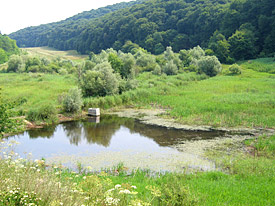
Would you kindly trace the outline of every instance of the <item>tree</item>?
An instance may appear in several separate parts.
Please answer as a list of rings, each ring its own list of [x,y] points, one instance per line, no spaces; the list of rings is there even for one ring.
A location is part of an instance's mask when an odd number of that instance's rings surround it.
[[[108,62],[104,62],[102,63],[97,65],[93,70],[89,70],[85,73],[83,75],[80,82],[80,86],[83,92],[84,96],[103,96],[117,94],[119,90],[119,82],[121,78],[120,78],[119,74],[117,74],[113,73],[113,70],[111,66]]]
[[[4,63],[8,61],[8,57],[5,51],[1,48],[0,49],[0,64]]]
[[[7,71],[10,72],[17,72],[22,64],[23,64],[22,58],[20,56],[16,55],[12,55],[9,60],[8,62],[8,66]]]
[[[108,59],[108,61],[111,65],[115,72],[120,73],[120,75],[123,69],[123,61],[119,58],[117,54],[113,53],[110,53]]]
[[[216,31],[210,39],[208,46],[208,48],[212,50],[213,51],[215,56],[223,63],[229,62],[228,61],[229,58],[230,60],[230,52],[229,47],[230,49],[230,45],[227,41],[224,35],[223,35],[217,31]]]
[[[235,30],[237,31],[230,37],[229,37],[228,41],[230,45],[230,48],[231,56],[237,60],[247,59],[254,58],[257,52],[256,46],[255,44],[257,39],[256,38],[252,26],[248,24],[245,24],[241,26],[239,30]]]
[[[198,73],[202,74],[203,73],[211,77],[216,76],[222,69],[222,68],[221,64],[217,58],[218,57],[212,56],[204,56],[200,58],[197,63],[198,69]]]
[[[167,74],[168,75],[176,75],[178,72],[178,67],[174,64],[173,60],[171,60],[167,62],[163,68],[163,72]]]

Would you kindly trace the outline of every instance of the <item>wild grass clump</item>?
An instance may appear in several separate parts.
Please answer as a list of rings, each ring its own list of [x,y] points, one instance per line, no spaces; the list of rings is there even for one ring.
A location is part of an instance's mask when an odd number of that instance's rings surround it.
[[[248,140],[244,143],[247,145],[253,147],[256,156],[274,157],[275,155],[275,135],[271,136],[263,135],[261,136],[260,136],[251,140]]]
[[[27,118],[29,121],[38,122],[42,121],[45,122],[52,123],[50,122],[55,122],[57,118],[57,111],[56,107],[52,104],[48,103],[49,104],[44,104],[34,108],[30,109],[27,114]]]

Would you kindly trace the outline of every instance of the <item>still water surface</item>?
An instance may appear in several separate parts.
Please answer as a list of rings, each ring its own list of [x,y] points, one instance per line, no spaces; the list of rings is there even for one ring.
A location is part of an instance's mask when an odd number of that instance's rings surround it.
[[[201,163],[201,159],[192,154],[184,154],[173,147],[176,145],[187,141],[199,139],[210,139],[224,134],[215,132],[188,132],[180,130],[163,128],[164,127],[152,126],[143,124],[133,119],[125,118],[110,115],[97,118],[93,118],[77,121],[67,122],[41,129],[34,129],[15,136],[9,137],[9,140],[15,140],[20,143],[14,150],[23,157],[29,156],[27,154],[32,153],[31,159],[38,159],[45,158],[50,162],[60,163],[67,166],[76,165],[78,161],[87,166],[88,165],[97,170],[101,168],[110,167],[123,161],[129,168],[149,168],[153,170],[173,170],[182,168],[184,164],[188,163],[192,165],[198,164],[200,166],[206,168],[213,166],[211,163]]]

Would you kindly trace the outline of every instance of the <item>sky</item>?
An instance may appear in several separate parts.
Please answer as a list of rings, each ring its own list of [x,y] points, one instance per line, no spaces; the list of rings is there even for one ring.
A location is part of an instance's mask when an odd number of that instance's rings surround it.
[[[0,13],[0,30],[2,34],[9,34],[18,30],[31,26],[35,26],[48,23],[59,21],[67,18],[82,12],[91,10],[121,2],[128,2],[132,0],[1,0]]]

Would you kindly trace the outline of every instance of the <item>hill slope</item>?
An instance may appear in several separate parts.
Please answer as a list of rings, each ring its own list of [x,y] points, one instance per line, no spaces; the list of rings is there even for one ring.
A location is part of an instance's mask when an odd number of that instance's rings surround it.
[[[95,10],[85,11],[72,17],[66,19],[61,21],[42,25],[25,28],[13,33],[8,36],[16,40],[19,47],[34,47],[49,46],[57,49],[66,50],[74,49],[63,42],[70,41],[74,37],[79,35],[86,27],[89,21],[93,19],[98,18],[112,12],[144,2],[146,0],[137,0],[135,1],[118,3],[116,4],[100,8]]]
[[[241,55],[240,59],[246,59],[255,57],[260,54],[265,55],[275,52],[275,43],[273,40],[275,37],[275,1],[271,0],[178,0],[150,0],[136,5],[113,12],[97,18],[90,19],[73,17],[61,22],[25,29],[9,35],[18,41],[19,46],[48,46],[63,50],[74,49],[81,53],[87,53],[90,51],[99,52],[103,49],[112,47],[116,49],[121,49],[124,43],[128,40],[138,44],[149,51],[156,54],[163,52],[166,47],[171,45],[175,51],[192,47],[198,44],[208,48],[209,39],[217,29],[224,38],[216,37],[216,41],[221,41],[222,47],[231,51],[233,57],[238,59],[240,53],[249,51],[246,55]],[[231,44],[223,42],[223,38]]]

